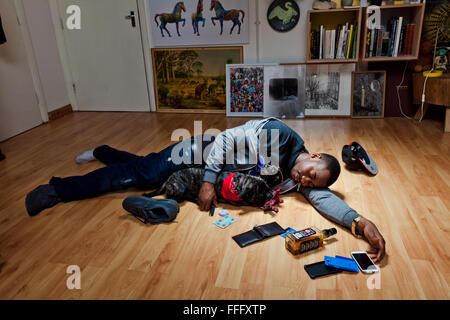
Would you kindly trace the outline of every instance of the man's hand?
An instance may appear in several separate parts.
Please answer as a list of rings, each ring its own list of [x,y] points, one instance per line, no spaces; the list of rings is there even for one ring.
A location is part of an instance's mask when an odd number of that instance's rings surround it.
[[[372,222],[365,218],[361,218],[356,227],[359,233],[365,237],[371,246],[371,248],[367,251],[374,263],[380,262],[383,258],[385,254],[385,241],[375,225]]]
[[[198,200],[199,198],[198,203],[201,211],[207,211],[211,208],[212,204],[214,207],[218,207],[217,200],[217,198],[214,187],[214,184],[207,182],[203,182],[202,186],[199,193]]]

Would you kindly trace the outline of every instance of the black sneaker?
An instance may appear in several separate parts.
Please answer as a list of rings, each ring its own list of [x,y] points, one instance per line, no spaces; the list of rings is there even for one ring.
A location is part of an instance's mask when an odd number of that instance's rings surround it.
[[[149,223],[154,224],[173,221],[176,217],[179,211],[178,203],[174,200],[170,199],[154,199],[143,196],[130,196],[125,199],[122,204],[124,209],[130,213],[134,216],[140,221],[145,224]]]
[[[27,194],[26,199],[26,207],[27,211],[30,216],[34,216],[41,212],[44,209],[52,207],[58,203],[62,201],[57,194],[54,186],[49,184],[39,186],[31,192]]]

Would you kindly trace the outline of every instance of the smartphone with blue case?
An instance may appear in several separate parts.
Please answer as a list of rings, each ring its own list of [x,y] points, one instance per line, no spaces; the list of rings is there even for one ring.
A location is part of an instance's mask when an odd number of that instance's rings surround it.
[[[336,255],[336,257],[324,256],[324,261],[326,266],[333,267],[342,270],[353,272],[358,272],[359,270],[358,264],[356,263],[354,259],[340,256]]]

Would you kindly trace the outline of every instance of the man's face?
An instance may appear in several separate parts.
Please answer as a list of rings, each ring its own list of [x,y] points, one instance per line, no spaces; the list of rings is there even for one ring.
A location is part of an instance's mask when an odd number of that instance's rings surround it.
[[[302,154],[299,158],[294,166],[291,171],[291,176],[296,182],[300,182],[302,186],[307,187],[314,187],[318,188],[322,187],[326,187],[326,183],[330,175],[329,171],[326,167],[324,163],[320,154],[315,153],[313,154]]]

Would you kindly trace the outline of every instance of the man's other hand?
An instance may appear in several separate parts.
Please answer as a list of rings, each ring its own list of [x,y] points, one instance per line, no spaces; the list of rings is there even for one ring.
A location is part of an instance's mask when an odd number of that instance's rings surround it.
[[[217,198],[214,187],[214,184],[207,182],[203,182],[202,186],[199,193],[198,200],[199,198],[198,203],[201,211],[208,211],[211,207],[212,206],[217,207]]]
[[[374,263],[379,263],[383,258],[385,254],[385,241],[383,237],[376,227],[374,223],[365,218],[361,218],[361,219],[358,223],[357,228],[358,232],[365,237],[371,246],[371,248],[367,251],[370,257]]]

